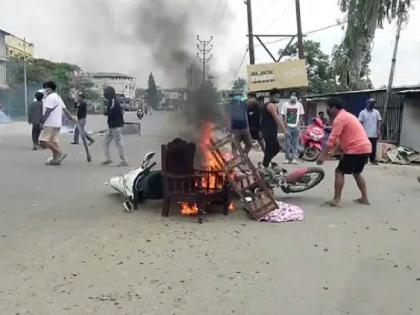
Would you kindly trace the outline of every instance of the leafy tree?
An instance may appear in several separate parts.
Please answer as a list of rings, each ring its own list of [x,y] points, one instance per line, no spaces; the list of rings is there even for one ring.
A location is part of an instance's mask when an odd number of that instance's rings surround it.
[[[243,90],[247,85],[247,81],[245,79],[241,78],[237,78],[233,83],[232,90],[237,91],[243,91]]]
[[[74,75],[72,81],[72,86],[75,91],[83,93],[87,99],[95,102],[100,100],[102,96],[102,95],[95,90],[93,81],[89,79],[89,77],[81,75]]]
[[[309,40],[304,41],[304,46],[308,77],[309,83],[308,92],[314,94],[319,94],[333,92],[337,91],[337,85],[333,69],[330,62],[330,57],[321,50],[319,42]],[[291,58],[298,58],[298,48],[296,43],[284,50],[280,50],[279,53]]]
[[[152,73],[150,73],[148,81],[148,88],[146,91],[146,100],[148,105],[156,109],[161,101],[163,97],[162,93],[159,91],[154,79],[154,77]]]
[[[369,65],[371,58],[371,50],[377,28],[382,27],[384,20],[390,22],[399,16],[405,20],[408,18],[408,12],[412,4],[412,0],[339,0],[340,9],[347,14],[347,25],[346,34],[344,39],[340,46],[335,47],[334,54],[334,58],[335,70],[339,78],[341,87],[343,89],[357,90],[371,87],[369,76]]]

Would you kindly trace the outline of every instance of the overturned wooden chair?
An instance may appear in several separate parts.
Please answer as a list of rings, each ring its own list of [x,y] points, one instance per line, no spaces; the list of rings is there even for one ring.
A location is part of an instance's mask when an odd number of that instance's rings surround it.
[[[180,203],[187,203],[196,205],[198,209],[198,214],[199,222],[202,223],[208,205],[216,203],[221,205],[223,213],[227,215],[229,211],[229,197],[228,184],[223,171],[219,172],[214,171],[198,170],[194,169],[194,163],[196,151],[196,145],[177,138],[166,145],[162,145],[161,150],[162,173],[164,201],[163,203],[162,216],[169,216],[171,205],[176,203],[180,212]]]

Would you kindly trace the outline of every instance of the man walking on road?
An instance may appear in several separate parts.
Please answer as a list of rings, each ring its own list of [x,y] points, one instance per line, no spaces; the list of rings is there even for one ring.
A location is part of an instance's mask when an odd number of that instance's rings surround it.
[[[273,99],[264,105],[261,113],[262,121],[261,125],[261,129],[265,144],[263,166],[267,168],[270,164],[272,160],[280,151],[280,146],[278,138],[278,132],[283,131],[287,134],[287,129],[278,111],[277,104],[276,106],[277,101]]]
[[[361,198],[354,201],[366,205],[370,205],[367,192],[367,186],[362,173],[372,151],[372,147],[370,142],[362,125],[355,116],[343,109],[343,105],[339,99],[332,98],[327,101],[329,115],[333,120],[332,131],[327,143],[322,152],[317,162],[321,166],[328,157],[328,153],[339,143],[344,154],[342,156],[335,173],[334,194],[333,200],[326,202],[329,206],[341,207],[341,200],[345,179],[345,175],[353,175],[356,181],[358,187],[361,192]]]
[[[288,131],[285,135],[285,159],[284,163],[287,164],[291,163],[293,164],[297,164],[300,128],[303,117],[305,113],[303,106],[298,100],[295,92],[292,92],[291,97],[289,102],[284,103],[281,109],[281,113],[284,121],[287,126]]]
[[[28,112],[28,123],[33,125],[32,126],[32,134],[33,150],[37,150],[39,146],[39,137],[41,133],[42,129],[43,109],[43,102],[42,102],[44,95],[42,92],[36,92],[35,95],[35,101],[34,101],[29,105]]]
[[[43,105],[43,121],[44,123],[42,132],[40,136],[40,142],[42,146],[51,150],[53,154],[53,157],[47,161],[47,165],[60,165],[61,163],[67,155],[60,150],[59,143],[59,133],[62,126],[62,114],[64,113],[72,121],[76,120],[67,109],[60,96],[55,92],[57,87],[53,81],[48,81],[43,84],[46,96]]]
[[[77,101],[75,105],[75,106],[77,110],[77,119],[80,126],[89,142],[91,146],[95,141],[92,137],[87,134],[84,129],[86,124],[87,112],[87,103],[86,103],[84,95],[82,93],[78,93],[77,97]],[[76,127],[74,131],[74,139],[72,143],[70,144],[75,144],[75,145],[79,144],[79,129]]]
[[[372,152],[370,156],[370,162],[375,165],[379,164],[378,163],[376,158],[377,146],[378,139],[380,138],[380,131],[382,119],[379,111],[375,109],[376,100],[372,98],[366,101],[366,108],[360,112],[359,116],[359,120],[362,124],[372,145]]]
[[[108,117],[108,126],[109,128],[105,140],[105,153],[106,159],[101,165],[108,165],[112,163],[110,152],[110,145],[113,139],[118,147],[121,163],[118,165],[122,167],[128,166],[125,155],[122,140],[122,129],[124,125],[123,112],[119,102],[116,98],[116,93],[114,87],[106,87],[104,90],[104,96],[106,100],[107,104],[105,113]]]

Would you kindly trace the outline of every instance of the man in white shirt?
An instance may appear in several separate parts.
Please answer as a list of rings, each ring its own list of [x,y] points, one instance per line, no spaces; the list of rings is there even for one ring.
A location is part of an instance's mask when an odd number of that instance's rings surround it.
[[[292,92],[291,97],[289,102],[284,103],[281,109],[281,113],[283,117],[284,123],[287,124],[287,129],[288,131],[285,136],[285,159],[284,163],[287,164],[291,163],[293,164],[297,164],[300,128],[303,117],[305,113],[303,106],[298,100],[295,92]]]
[[[62,126],[62,116],[63,112],[72,121],[76,120],[67,109],[60,96],[55,92],[57,87],[53,81],[48,81],[43,84],[45,98],[43,104],[43,129],[40,138],[40,144],[44,147],[50,149],[54,156],[47,161],[47,165],[60,165],[61,163],[67,155],[62,152],[59,146],[59,133]]]
[[[377,144],[378,139],[380,136],[380,130],[382,118],[378,110],[375,110],[376,100],[372,98],[367,100],[366,104],[366,108],[360,112],[358,119],[362,124],[370,141],[372,145],[372,152],[370,156],[370,162],[375,165],[379,164],[376,160]]]

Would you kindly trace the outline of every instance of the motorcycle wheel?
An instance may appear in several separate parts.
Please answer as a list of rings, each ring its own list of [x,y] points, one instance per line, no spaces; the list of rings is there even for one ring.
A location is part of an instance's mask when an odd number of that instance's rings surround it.
[[[303,159],[307,161],[312,162],[318,159],[319,156],[321,152],[320,151],[320,150],[314,147],[308,147],[304,150],[303,155]]]
[[[282,188],[284,192],[289,193],[296,193],[303,192],[307,190],[311,189],[316,186],[324,179],[325,175],[325,173],[323,169],[318,167],[311,167],[307,169],[306,173],[301,176],[297,181],[292,183],[288,183],[288,184],[287,188],[280,187]]]

